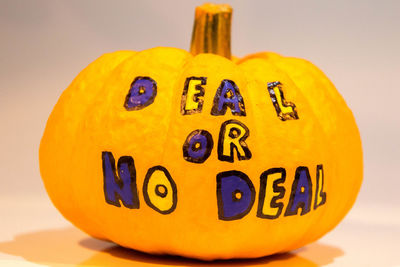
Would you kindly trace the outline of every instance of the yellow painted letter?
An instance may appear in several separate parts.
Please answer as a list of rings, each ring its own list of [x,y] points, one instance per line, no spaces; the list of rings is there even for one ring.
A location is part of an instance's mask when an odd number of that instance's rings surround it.
[[[284,95],[282,89],[281,90],[282,84],[278,81],[274,82],[268,83],[268,91],[271,99],[276,111],[278,116],[282,121],[289,120],[294,120],[299,119],[296,109],[296,107],[294,103],[286,101],[284,97]]]
[[[168,214],[174,211],[176,207],[177,203],[177,188],[175,183],[169,173],[164,167],[160,166],[156,166],[149,169],[145,177],[143,188],[143,193],[146,204],[155,210],[162,214]]]
[[[324,180],[324,176],[323,165],[321,164],[322,165],[317,165],[316,182],[316,191],[315,196],[314,209],[315,209],[324,204],[325,204],[326,200],[326,192],[323,192]]]
[[[203,99],[205,92],[204,88],[201,86],[206,84],[206,77],[190,77],[186,79],[186,80],[182,97],[181,104],[181,111],[182,115],[188,115],[198,113],[200,113],[202,110],[204,99]]]
[[[237,152],[238,160],[246,160],[250,159],[252,155],[245,142],[249,135],[249,129],[242,123],[236,120],[228,120],[222,124],[220,131],[218,145],[218,160],[232,162],[234,161],[234,150],[238,151]]]
[[[283,168],[272,168],[262,173],[260,177],[260,188],[258,208],[257,213],[257,217],[269,219],[276,219],[281,215],[283,207],[283,203],[277,203],[277,200],[282,199],[285,193],[285,188],[278,185],[284,183],[286,176],[286,170]]]

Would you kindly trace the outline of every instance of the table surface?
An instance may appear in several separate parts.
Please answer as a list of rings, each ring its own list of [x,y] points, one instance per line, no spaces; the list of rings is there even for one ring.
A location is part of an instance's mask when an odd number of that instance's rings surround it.
[[[3,216],[1,220],[0,237],[0,266],[153,266],[157,265],[182,266],[220,265],[225,266],[350,266],[400,266],[399,252],[400,230],[400,210],[396,207],[364,207],[356,205],[340,225],[318,241],[295,251],[281,255],[266,257],[258,259],[246,260],[221,261],[209,263],[176,257],[163,257],[150,255],[123,248],[114,244],[94,239],[74,227],[60,215],[46,196],[37,196],[18,198],[2,195],[0,201],[7,204],[0,206],[0,211]]]

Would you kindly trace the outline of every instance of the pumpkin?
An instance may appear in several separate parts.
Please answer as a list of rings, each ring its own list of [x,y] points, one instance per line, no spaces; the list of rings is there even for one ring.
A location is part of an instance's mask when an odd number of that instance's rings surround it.
[[[40,170],[47,191],[56,208],[72,223],[93,237],[112,241],[122,246],[154,254],[171,254],[207,260],[235,258],[253,258],[292,250],[318,239],[337,225],[354,203],[362,181],[362,152],[359,132],[351,111],[333,85],[319,69],[306,60],[284,56],[271,52],[256,53],[240,59],[231,56],[230,45],[231,8],[226,5],[206,4],[197,8],[190,52],[175,48],[159,47],[141,51],[119,51],[103,55],[82,71],[62,94],[48,120],[40,146]]]

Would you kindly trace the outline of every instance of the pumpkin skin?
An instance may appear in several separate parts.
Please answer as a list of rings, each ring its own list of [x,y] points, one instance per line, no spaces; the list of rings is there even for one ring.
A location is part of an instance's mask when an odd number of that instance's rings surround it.
[[[193,56],[185,50],[159,47],[139,52],[121,51],[103,55],[81,72],[63,93],[50,116],[40,146],[40,169],[46,189],[53,203],[68,220],[93,237],[112,241],[125,247],[156,254],[172,254],[208,260],[218,259],[259,257],[298,248],[319,238],[338,224],[354,203],[362,180],[362,154],[360,138],[352,113],[334,87],[321,71],[305,60],[285,57],[272,53],[260,53],[232,61],[218,55],[204,54]],[[221,124],[230,119],[238,120],[249,128],[250,134],[246,142],[252,154],[252,159],[238,161],[236,155],[233,163],[218,160],[216,145],[207,160],[202,165],[186,161],[182,155],[182,146],[189,133],[197,129],[204,129],[211,133],[216,144]],[[111,151],[116,161],[123,156],[133,156],[136,170],[136,179],[140,208],[134,209],[110,205],[105,201],[101,155],[105,151]],[[248,214],[240,219],[228,221],[218,219],[216,180],[218,172],[237,170],[246,173],[254,185],[256,195],[254,205]],[[300,166],[308,166],[314,187],[315,181],[315,166],[323,163],[326,203],[304,215],[284,216],[296,170]],[[148,169],[160,165],[166,168],[177,185],[177,207],[171,214],[162,214],[147,206],[143,196],[142,187]],[[260,174],[269,169],[283,166],[286,171],[286,180],[282,185],[287,191],[278,202],[284,203],[282,215],[275,219],[263,219],[257,216],[260,186]],[[224,79],[235,81],[244,100],[247,116],[233,116],[229,108],[224,116],[210,115],[216,90]],[[123,105],[133,79],[140,76],[150,76],[157,84],[157,95],[152,104],[142,109],[129,111]],[[186,77],[207,77],[202,113],[182,116],[180,109],[183,89]],[[283,121],[278,118],[267,90],[267,82],[281,81],[285,98],[296,105],[299,119]]]

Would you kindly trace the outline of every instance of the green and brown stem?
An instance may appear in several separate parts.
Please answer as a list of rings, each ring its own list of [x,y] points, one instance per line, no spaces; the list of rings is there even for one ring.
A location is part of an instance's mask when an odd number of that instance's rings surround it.
[[[213,4],[207,3],[196,8],[195,14],[195,18],[192,36],[191,46],[190,50],[191,54],[196,55],[202,53],[212,53],[231,59],[231,29],[232,7],[226,4]]]

